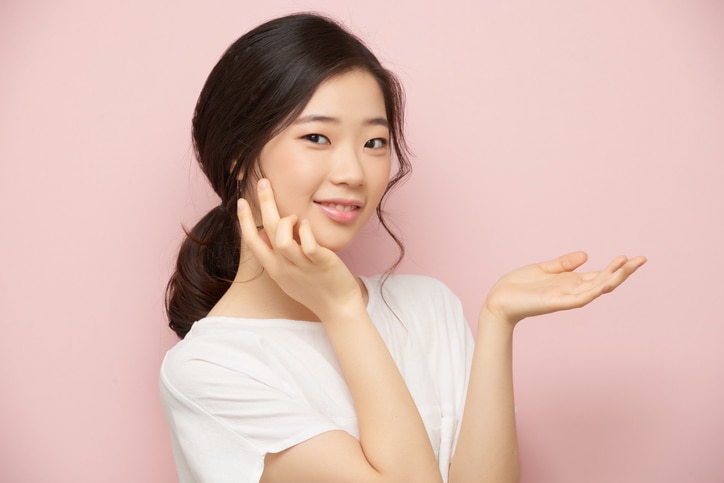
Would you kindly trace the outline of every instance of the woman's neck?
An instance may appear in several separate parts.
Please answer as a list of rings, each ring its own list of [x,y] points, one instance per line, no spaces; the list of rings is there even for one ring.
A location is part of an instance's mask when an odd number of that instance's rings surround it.
[[[207,316],[219,316],[260,319],[283,319],[319,322],[319,317],[305,306],[289,296],[279,286],[269,275],[252,255],[242,253],[238,271],[232,284],[222,297],[209,312]],[[365,305],[368,301],[368,295],[367,288],[361,280],[357,278],[358,283],[362,292]]]
[[[310,321],[319,321],[318,317],[306,307],[287,295],[253,257],[242,256],[235,279],[227,291],[211,310],[208,316],[220,316],[263,319],[284,319]]]

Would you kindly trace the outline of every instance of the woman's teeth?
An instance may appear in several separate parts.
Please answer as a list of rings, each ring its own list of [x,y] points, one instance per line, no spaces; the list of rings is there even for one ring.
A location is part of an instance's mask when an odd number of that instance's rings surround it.
[[[339,211],[349,211],[356,210],[358,207],[354,205],[347,205],[328,203],[322,203],[322,205],[331,208],[335,209]]]

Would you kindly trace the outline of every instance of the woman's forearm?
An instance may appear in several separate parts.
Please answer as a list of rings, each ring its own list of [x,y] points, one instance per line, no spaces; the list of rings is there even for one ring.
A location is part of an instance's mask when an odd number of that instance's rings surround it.
[[[498,319],[484,309],[480,313],[469,384],[459,437],[450,468],[449,483],[487,482],[504,483],[519,481],[519,460],[515,418],[512,369],[512,346],[514,325]]]
[[[333,314],[326,315],[322,319],[352,394],[359,425],[361,447],[371,466],[380,474],[386,476],[385,481],[422,483],[442,481],[435,456],[422,420],[406,385],[390,353],[362,304],[358,307],[340,308]]]
[[[613,291],[646,262],[645,257],[616,257],[602,270],[590,272],[575,272],[587,259],[586,252],[570,253],[546,262],[524,266],[501,277],[492,288],[480,313],[476,346],[474,353],[467,396],[457,448],[450,469],[450,483],[481,482],[505,483],[519,481],[519,462],[513,393],[512,360],[513,328],[521,319],[585,306],[603,294]]]

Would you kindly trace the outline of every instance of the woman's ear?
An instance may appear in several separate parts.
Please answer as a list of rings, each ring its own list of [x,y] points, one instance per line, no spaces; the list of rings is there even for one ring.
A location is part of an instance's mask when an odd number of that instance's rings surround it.
[[[264,175],[259,158],[257,158],[252,165],[243,165],[239,166],[238,173],[235,172],[239,160],[233,160],[232,165],[231,173],[236,176],[236,198],[244,198],[250,203],[253,212],[257,204],[256,185],[258,181],[264,177]]]
[[[256,183],[264,176],[257,162],[248,173],[241,172],[237,175],[236,186],[236,199],[243,198],[248,202],[255,220],[260,221],[261,219],[257,196]]]

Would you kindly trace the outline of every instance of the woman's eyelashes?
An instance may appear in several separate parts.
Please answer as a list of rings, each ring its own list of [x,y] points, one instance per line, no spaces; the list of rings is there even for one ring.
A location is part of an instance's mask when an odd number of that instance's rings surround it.
[[[330,140],[327,136],[316,133],[311,134],[307,134],[301,137],[314,144],[319,145],[330,145],[332,144]],[[364,143],[364,148],[373,149],[379,149],[387,147],[389,141],[385,138],[374,138],[369,140]]]
[[[325,136],[320,134],[309,134],[304,136],[305,139],[315,144],[331,144],[330,140]]]
[[[365,148],[378,149],[386,147],[388,143],[387,139],[383,138],[375,138],[367,141],[364,146]]]

